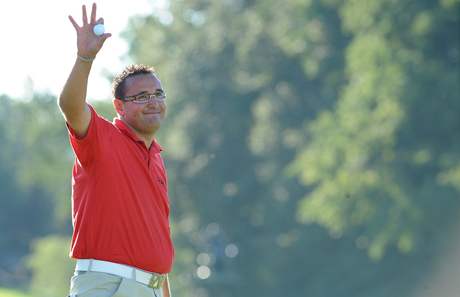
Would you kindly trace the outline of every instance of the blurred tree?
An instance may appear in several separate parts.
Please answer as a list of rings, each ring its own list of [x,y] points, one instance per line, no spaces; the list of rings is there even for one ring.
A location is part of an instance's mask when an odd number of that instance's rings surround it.
[[[444,212],[447,221],[458,206],[453,199],[457,194],[452,186],[458,178],[458,168],[448,164],[448,171],[430,172],[432,158],[425,160],[422,167],[413,167],[411,146],[419,146],[414,129],[417,117],[410,117],[410,106],[418,107],[426,94],[426,82],[445,72],[448,77],[445,112],[452,113],[457,105],[451,95],[459,92],[454,83],[458,67],[458,1],[376,1],[372,2],[323,0],[259,1],[170,1],[170,11],[133,19],[124,35],[130,45],[130,56],[133,61],[155,65],[168,93],[169,118],[160,132],[161,142],[165,147],[171,183],[175,241],[179,247],[175,290],[190,296],[295,296],[311,294],[315,296],[374,296],[407,295],[420,275],[420,259],[434,256],[436,247],[425,243],[426,249],[416,250],[421,238],[420,231],[435,229],[427,226],[432,220],[444,227],[448,222],[432,215]],[[425,192],[412,178],[414,168],[423,172],[426,185],[441,179],[445,185],[435,185]],[[422,55],[441,38],[450,59],[444,53]],[[414,26],[431,32],[429,36],[416,36],[411,31]],[[382,259],[387,251],[385,262],[373,263],[360,249],[367,250],[372,259]],[[450,120],[444,127],[458,127],[457,117],[449,116]],[[426,73],[430,66],[443,65],[435,75]],[[435,200],[431,197],[442,197],[442,203],[428,212]],[[298,181],[283,174],[288,163],[290,174],[300,177]],[[392,269],[398,269],[405,277],[395,278]],[[393,250],[394,245],[401,251],[413,254],[404,256]],[[317,222],[323,229],[303,223]],[[446,146],[445,141],[437,143],[439,149]],[[459,155],[451,148],[451,159]],[[418,159],[427,159],[422,152]],[[427,111],[433,108],[422,104]]]
[[[423,246],[429,235],[448,223],[459,209],[458,174],[460,142],[454,133],[460,126],[458,114],[460,107],[460,42],[459,1],[377,1],[371,2],[347,1],[338,6],[342,15],[344,28],[351,36],[350,44],[346,50],[346,64],[347,80],[336,107],[331,111],[323,112],[307,130],[310,139],[292,164],[291,169],[309,189],[297,213],[300,221],[318,223],[337,235],[359,229],[356,235],[358,245],[366,249],[373,259],[381,259],[389,246],[397,246],[400,251],[406,253]]]
[[[35,241],[33,244],[32,252],[27,261],[28,265],[32,271],[33,275],[32,281],[30,287],[30,291],[33,296],[49,297],[62,296],[67,296],[69,291],[70,279],[74,270],[74,261],[70,260],[68,256],[68,251],[70,243],[70,239],[66,237],[52,236],[47,236]]]
[[[22,121],[26,115],[22,103],[14,102],[6,96],[0,96],[0,103],[0,141],[2,145],[0,152],[0,270],[0,285],[18,285],[25,281],[29,276],[23,266],[22,258],[29,252],[29,242],[34,238],[40,237],[53,229],[53,221],[49,219],[53,214],[53,203],[49,190],[36,182],[25,187],[18,179],[20,169],[18,167],[23,160],[25,155],[29,155],[30,151],[24,152],[24,138],[18,136],[17,131],[23,131]],[[33,172],[35,167],[28,167],[27,172]],[[37,175],[41,173],[35,171]]]
[[[30,276],[24,266],[23,258],[30,252],[30,242],[49,233],[70,234],[71,230],[70,203],[70,175],[73,156],[67,138],[66,128],[57,106],[55,97],[50,95],[36,93],[28,101],[13,100],[5,96],[0,96],[0,142],[2,146],[0,154],[0,285],[24,285]],[[100,102],[95,105],[99,112],[109,119],[114,116],[111,106],[108,102]]]
[[[430,269],[446,227],[458,217],[460,181],[459,141],[454,133],[459,128],[460,60],[459,0],[377,1],[297,0],[282,1],[266,0],[212,1],[170,1],[170,10],[161,14],[156,11],[150,16],[133,18],[125,33],[132,61],[155,65],[168,93],[168,119],[160,132],[160,142],[164,147],[170,182],[174,234],[177,250],[172,286],[174,295],[192,296],[343,296],[366,297],[411,296],[414,287]],[[62,118],[52,95],[35,93],[28,101],[13,101],[4,96],[0,96],[0,194],[0,247],[2,268],[25,255],[29,241],[52,232],[70,233],[70,172],[73,159]],[[35,243],[29,262],[33,277],[32,290],[38,296],[62,295],[68,291],[67,238],[47,237]],[[53,265],[53,278],[59,274],[59,288],[45,288],[48,265]],[[110,102],[96,103],[96,109],[110,120],[114,115]],[[64,259],[56,262],[55,255]]]

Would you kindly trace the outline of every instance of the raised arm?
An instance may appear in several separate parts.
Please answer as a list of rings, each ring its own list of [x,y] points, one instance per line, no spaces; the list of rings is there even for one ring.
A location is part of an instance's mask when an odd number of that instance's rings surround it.
[[[93,31],[93,27],[99,23],[103,24],[104,20],[100,18],[96,21],[96,4],[93,2],[89,23],[87,17],[86,6],[82,5],[82,27],[78,25],[72,16],[68,16],[70,21],[74,27],[77,33],[77,56],[71,72],[66,82],[59,98],[58,103],[66,121],[79,137],[86,134],[91,118],[91,114],[89,108],[86,103],[86,98],[88,79],[93,61],[99,51],[102,47],[106,39],[110,37],[111,33],[107,33],[97,36]]]

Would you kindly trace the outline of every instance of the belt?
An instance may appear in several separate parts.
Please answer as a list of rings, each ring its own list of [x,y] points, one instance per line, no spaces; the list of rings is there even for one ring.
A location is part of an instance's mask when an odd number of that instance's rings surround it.
[[[165,280],[168,274],[162,274],[152,273],[126,265],[111,262],[92,259],[78,259],[76,265],[76,271],[86,271],[101,272],[116,275],[125,278],[134,280],[147,286],[151,288],[158,289],[162,287]]]

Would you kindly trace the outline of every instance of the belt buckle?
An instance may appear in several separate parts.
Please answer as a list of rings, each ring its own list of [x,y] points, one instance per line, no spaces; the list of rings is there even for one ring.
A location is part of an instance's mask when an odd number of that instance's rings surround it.
[[[148,284],[148,287],[155,289],[158,289],[162,287],[164,281],[166,276],[164,275],[152,274],[152,275]]]

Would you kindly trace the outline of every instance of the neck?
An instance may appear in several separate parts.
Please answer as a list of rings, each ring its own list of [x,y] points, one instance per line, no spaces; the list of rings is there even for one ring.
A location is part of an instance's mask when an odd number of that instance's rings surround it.
[[[143,141],[147,148],[150,149],[151,146],[154,140],[157,129],[150,133],[143,133],[140,131],[139,131],[133,127],[122,117],[119,118],[132,130],[132,131],[139,139]]]
[[[147,136],[143,136],[138,133],[135,132],[138,137],[142,140],[148,149],[150,149],[151,146],[154,140],[154,135]]]

